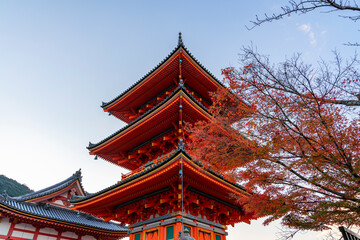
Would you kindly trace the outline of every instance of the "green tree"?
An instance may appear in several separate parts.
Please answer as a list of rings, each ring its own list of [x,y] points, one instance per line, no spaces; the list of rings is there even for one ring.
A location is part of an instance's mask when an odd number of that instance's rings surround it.
[[[17,181],[9,178],[3,175],[0,175],[0,193],[4,192],[5,190],[8,195],[13,197],[22,195],[32,192],[34,192],[26,186],[26,185],[18,183]]]

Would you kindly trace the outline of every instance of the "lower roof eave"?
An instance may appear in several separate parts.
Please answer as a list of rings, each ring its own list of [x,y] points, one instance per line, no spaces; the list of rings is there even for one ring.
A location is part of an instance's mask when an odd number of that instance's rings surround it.
[[[100,235],[98,234],[109,236],[115,236],[124,237],[128,234],[128,230],[116,231],[109,230],[98,228],[72,223],[66,222],[59,220],[44,217],[38,216],[13,209],[10,207],[0,203],[0,214],[2,211],[6,215],[10,217],[13,217],[21,219],[25,219],[31,221],[45,224],[55,226],[61,227],[73,230],[80,232],[87,232],[91,235]]]
[[[160,171],[168,166],[172,161],[177,159],[182,156],[192,167],[197,168],[201,167],[199,163],[195,163],[185,151],[178,149],[176,152],[163,161],[158,163],[153,166],[150,166],[144,170],[114,185],[86,197],[72,200],[71,203],[74,204],[73,209],[87,209],[93,203],[100,201],[100,199],[109,194],[114,195],[114,193],[124,187],[134,183],[153,173]],[[238,185],[230,182],[220,177],[215,174],[205,170],[201,169],[202,175],[214,179],[224,186],[234,192],[240,193],[246,196],[251,196],[251,194],[246,191]]]

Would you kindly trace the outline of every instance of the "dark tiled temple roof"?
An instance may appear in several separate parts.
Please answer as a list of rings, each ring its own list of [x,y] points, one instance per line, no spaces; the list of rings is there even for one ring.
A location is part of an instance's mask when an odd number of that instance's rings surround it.
[[[173,93],[168,96],[162,101],[157,104],[157,105],[150,109],[148,111],[137,118],[129,124],[120,129],[114,133],[95,144],[90,142],[87,148],[88,149],[90,149],[99,145],[107,141],[121,132],[130,127],[139,121],[147,116],[154,111],[160,106],[171,98],[179,92],[177,91],[183,90],[188,96],[190,98],[200,106],[205,111],[210,114],[205,106],[194,98],[187,90],[184,86],[178,86],[174,91]]]
[[[41,203],[34,203],[18,201],[11,198],[5,195],[0,195],[0,211],[5,209],[9,212],[13,212],[17,214],[24,215],[35,218],[44,219],[44,218],[48,221],[52,221],[69,225],[76,226],[82,228],[86,227],[92,229],[96,229],[114,233],[124,233],[128,231],[128,228],[112,222],[105,222],[101,219],[100,219],[88,214],[47,204]]]
[[[172,55],[181,48],[183,48],[186,52],[201,68],[219,84],[224,87],[225,87],[214,75],[209,72],[209,70],[204,67],[190,52],[185,46],[183,42],[181,37],[181,33],[179,33],[179,39],[177,47],[172,51],[168,54],[168,56],[164,58],[161,62],[139,80],[136,82],[126,90],[122,92],[122,93],[112,100],[108,102],[102,102],[101,108],[105,108],[110,104],[111,104],[124,95],[140,83],[154,72],[158,68],[168,60],[169,60]]]
[[[180,143],[178,149],[173,151],[169,156],[163,160],[148,166],[143,170],[119,182],[100,191],[86,196],[82,197],[75,196],[70,202],[75,203],[88,199],[106,192],[116,188],[126,183],[144,175],[154,170],[155,169],[160,167],[173,159],[177,154],[181,153],[185,155],[188,159],[192,159],[189,155],[184,149],[183,144],[181,147]],[[209,173],[222,179],[226,182],[234,186],[243,191],[246,191],[240,184],[234,183],[225,179],[223,175],[219,174],[212,170],[207,170]],[[200,167],[204,167],[201,163],[197,161],[193,161],[194,163]]]
[[[26,201],[44,196],[49,195],[67,187],[73,183],[77,180],[78,180],[81,186],[82,190],[83,190],[81,183],[82,176],[81,175],[81,169],[80,169],[71,176],[63,181],[51,186],[35,192],[30,193],[20,196],[16,197],[12,197],[13,200],[22,201]]]

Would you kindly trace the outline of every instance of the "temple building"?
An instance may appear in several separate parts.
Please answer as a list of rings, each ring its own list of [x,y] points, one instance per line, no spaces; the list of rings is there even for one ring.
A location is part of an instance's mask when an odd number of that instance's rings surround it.
[[[226,225],[233,225],[240,222],[250,223],[250,220],[255,218],[253,212],[247,212],[236,198],[246,198],[251,195],[237,184],[229,181],[221,175],[205,167],[199,162],[193,160],[187,150],[189,139],[184,127],[185,123],[192,124],[201,120],[207,120],[212,117],[208,110],[212,102],[211,93],[225,87],[197,61],[185,47],[179,33],[178,45],[162,62],[127,90],[111,101],[102,104],[103,110],[129,124],[96,144],[90,143],[88,147],[90,154],[129,170],[128,174],[123,175],[121,180],[114,185],[93,194],[75,198],[71,201],[74,210],[88,213],[108,221],[113,220],[129,227],[130,240],[177,240],[184,229],[188,230],[193,238],[200,240],[226,240]]]
[[[81,182],[81,173],[80,170],[65,180],[47,188],[31,193],[16,197],[10,197],[5,193],[0,196],[0,239],[25,240],[31,239],[34,240],[93,240],[97,239],[106,240],[113,240],[122,238],[128,235],[128,228],[113,222],[104,222],[104,220],[82,212],[71,210],[69,201],[73,197],[85,197],[86,193],[83,188]]]

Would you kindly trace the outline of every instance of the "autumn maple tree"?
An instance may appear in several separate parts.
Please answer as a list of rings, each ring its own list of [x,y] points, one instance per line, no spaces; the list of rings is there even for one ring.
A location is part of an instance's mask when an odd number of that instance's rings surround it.
[[[249,210],[256,212],[259,217],[266,217],[265,224],[280,218],[283,225],[302,230],[323,230],[334,224],[352,226],[360,226],[360,121],[358,109],[359,103],[359,74],[355,71],[358,67],[356,59],[345,64],[336,54],[333,66],[321,62],[317,68],[304,64],[298,55],[276,66],[270,65],[267,58],[256,53],[251,49],[244,49],[243,65],[240,69],[228,68],[223,70],[225,85],[229,87],[213,94],[213,105],[210,110],[213,116],[210,121],[200,122],[191,128],[190,138],[192,142],[188,147],[195,159],[203,162],[205,166],[222,173],[229,179],[239,182],[249,191],[255,193],[248,199],[240,199]]]

